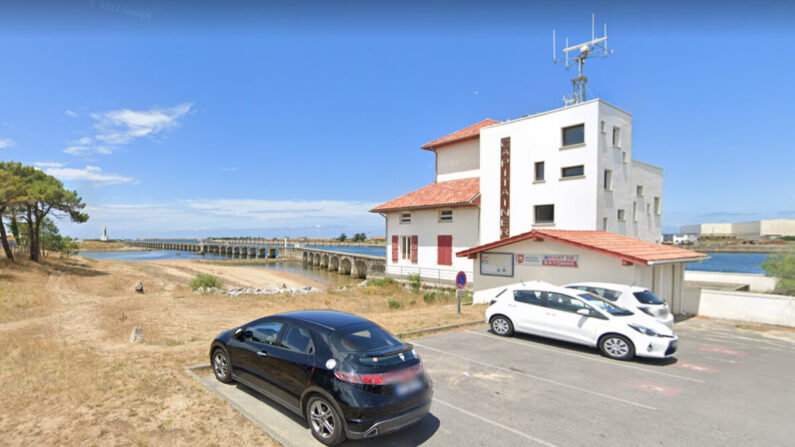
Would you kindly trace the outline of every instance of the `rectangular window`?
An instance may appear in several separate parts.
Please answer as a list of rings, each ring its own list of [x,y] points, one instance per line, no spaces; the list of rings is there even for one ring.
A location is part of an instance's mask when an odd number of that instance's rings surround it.
[[[411,223],[411,213],[402,213],[400,217],[400,223],[403,224],[407,224]]]
[[[584,124],[581,124],[573,126],[567,127],[562,129],[562,147],[564,147],[582,144],[584,143]]]
[[[535,165],[535,181],[544,181],[544,163],[543,161],[541,162],[536,162]]]
[[[438,265],[443,265],[452,266],[452,235],[438,235],[437,240],[437,261]]]
[[[661,203],[660,197],[654,197],[654,211],[657,216],[658,214],[658,216],[662,214]]]
[[[642,185],[637,185],[636,188],[636,195],[642,197],[644,192],[644,189]]]
[[[439,215],[439,222],[452,222],[453,220],[453,210],[440,210]]]
[[[621,146],[621,131],[620,127],[614,126],[613,128],[612,139],[612,143],[614,147],[620,148]]]
[[[622,161],[624,164],[628,163],[628,153],[626,151],[622,151]]]
[[[603,231],[607,231],[608,225],[608,219],[606,216],[602,221],[602,229]]]
[[[582,165],[575,166],[565,167],[561,169],[561,178],[575,177],[579,177],[584,176],[584,166]]]
[[[618,209],[617,214],[617,220],[620,221],[625,221],[625,210],[623,209]]]
[[[554,223],[554,204],[549,204],[547,205],[535,205],[534,209],[535,224],[541,224]]]
[[[612,180],[612,171],[608,169],[607,168],[604,172],[604,180],[603,184],[604,190],[611,191],[612,191],[613,187]]]
[[[651,216],[651,204],[647,203],[646,206],[646,211],[647,215]]]
[[[638,221],[637,204],[637,202],[633,202],[633,210],[632,208],[633,221],[636,222]]]
[[[411,256],[411,238],[408,236],[401,236],[401,259],[408,260]]]
[[[606,134],[606,124],[604,120],[603,119],[600,123],[600,131],[602,134]]]

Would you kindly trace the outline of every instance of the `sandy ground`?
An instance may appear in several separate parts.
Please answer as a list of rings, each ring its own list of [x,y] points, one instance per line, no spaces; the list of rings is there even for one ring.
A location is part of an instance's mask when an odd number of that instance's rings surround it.
[[[463,314],[457,316],[448,296],[428,305],[421,296],[396,285],[361,288],[331,289],[310,295],[236,296],[192,294],[188,285],[196,270],[221,275],[228,286],[264,287],[285,283],[291,286],[312,285],[306,280],[291,274],[251,268],[210,265],[186,261],[142,263],[49,258],[40,265],[24,261],[12,263],[0,259],[0,423],[0,435],[3,445],[170,445],[277,445],[263,432],[185,373],[184,367],[208,361],[208,345],[219,332],[265,315],[294,309],[331,308],[361,314],[395,332],[482,319],[483,307],[464,306]],[[145,339],[143,343],[129,344],[129,335],[134,326],[142,326]],[[134,294],[134,285],[143,278],[147,294]],[[399,309],[390,309],[389,301],[398,303]]]

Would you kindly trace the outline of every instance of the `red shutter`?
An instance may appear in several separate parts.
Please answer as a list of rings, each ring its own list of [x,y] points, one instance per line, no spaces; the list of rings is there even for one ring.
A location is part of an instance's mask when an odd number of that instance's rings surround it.
[[[413,263],[417,263],[418,261],[418,236],[416,235],[412,235],[411,238],[411,262]]]
[[[452,265],[452,235],[439,235],[438,238],[437,251],[438,249],[437,261],[438,265]]]
[[[397,263],[398,259],[398,244],[399,246],[398,240],[398,236],[393,234],[392,239],[392,261]]]

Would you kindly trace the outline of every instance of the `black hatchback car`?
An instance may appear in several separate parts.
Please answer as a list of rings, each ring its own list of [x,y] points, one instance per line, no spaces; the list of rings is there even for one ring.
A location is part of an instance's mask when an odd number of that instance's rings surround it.
[[[369,438],[403,429],[423,418],[429,412],[432,398],[431,382],[423,370],[421,360],[410,344],[402,342],[373,322],[351,314],[324,310],[312,310],[285,313],[262,318],[222,333],[213,341],[210,351],[211,364],[217,380],[227,383],[235,381],[256,390],[306,419],[315,438],[327,445],[336,445],[348,439]]]

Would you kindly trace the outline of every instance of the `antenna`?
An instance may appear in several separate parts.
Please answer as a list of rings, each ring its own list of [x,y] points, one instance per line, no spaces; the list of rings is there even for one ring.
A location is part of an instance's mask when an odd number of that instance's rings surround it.
[[[587,78],[583,73],[583,69],[586,59],[593,58],[605,58],[610,55],[614,54],[614,50],[608,48],[607,26],[604,22],[604,33],[602,37],[596,37],[595,32],[595,13],[592,13],[592,31],[591,40],[580,44],[569,46],[568,38],[565,39],[565,47],[562,49],[563,57],[559,58],[556,45],[556,32],[553,28],[553,63],[564,63],[565,68],[568,70],[576,63],[578,67],[578,76],[571,80],[573,89],[573,94],[562,97],[566,106],[583,102],[586,100]],[[579,50],[579,55],[570,59],[569,53],[576,50]]]

